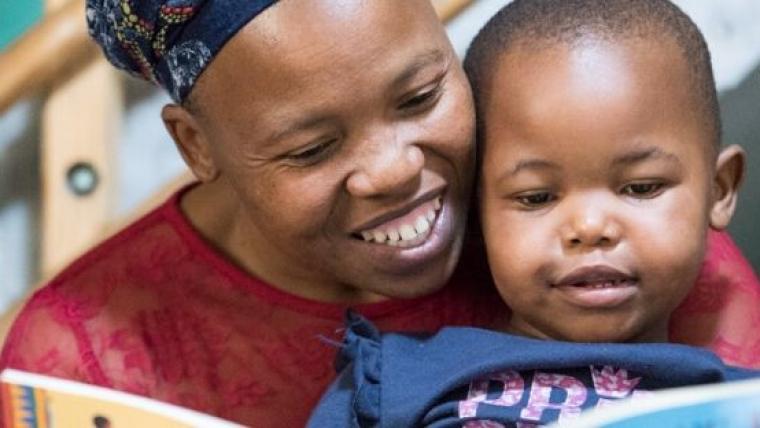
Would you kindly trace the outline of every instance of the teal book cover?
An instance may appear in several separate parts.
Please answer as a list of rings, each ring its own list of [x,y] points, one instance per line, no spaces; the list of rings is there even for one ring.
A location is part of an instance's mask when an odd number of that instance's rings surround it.
[[[648,428],[652,427],[665,428],[760,428],[760,379],[749,380],[719,384],[677,388],[653,392],[642,398],[628,400],[619,402],[604,408],[596,409],[582,414],[578,419],[561,421],[556,427],[585,428]]]

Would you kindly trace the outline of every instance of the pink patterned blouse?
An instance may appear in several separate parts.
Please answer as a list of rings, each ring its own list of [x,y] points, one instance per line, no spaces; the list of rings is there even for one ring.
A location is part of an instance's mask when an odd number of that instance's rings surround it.
[[[198,235],[179,210],[180,191],[167,202],[79,259],[33,296],[14,324],[0,356],[0,368],[11,367],[91,383],[160,399],[256,427],[302,427],[324,388],[333,378],[332,360],[336,349],[328,341],[340,339],[344,306],[309,301],[280,291],[242,271]],[[708,257],[696,288],[673,319],[671,331],[672,340],[711,347],[729,363],[760,368],[760,283],[727,234],[711,233]],[[506,311],[497,295],[472,273],[477,263],[466,262],[443,291],[415,300],[385,302],[360,306],[356,309],[387,331],[432,331],[444,325],[485,325]]]

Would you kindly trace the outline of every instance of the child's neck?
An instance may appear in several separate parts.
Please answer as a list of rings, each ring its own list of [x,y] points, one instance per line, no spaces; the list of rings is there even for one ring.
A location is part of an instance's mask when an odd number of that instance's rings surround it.
[[[613,337],[591,337],[581,340],[565,337],[557,337],[549,333],[536,328],[531,325],[518,322],[513,322],[513,319],[507,318],[496,323],[493,329],[499,331],[510,334],[544,340],[550,340],[572,342],[588,342],[611,343],[660,343],[669,342],[668,333],[668,320],[665,320],[656,325],[642,331],[637,335],[625,338]]]

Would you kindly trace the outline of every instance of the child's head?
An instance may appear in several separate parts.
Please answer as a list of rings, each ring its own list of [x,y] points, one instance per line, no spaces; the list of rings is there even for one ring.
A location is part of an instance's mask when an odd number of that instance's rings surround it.
[[[479,118],[478,132],[482,161],[480,184],[482,222],[490,266],[499,291],[514,312],[508,330],[532,336],[577,341],[665,341],[669,316],[689,291],[698,274],[703,259],[708,228],[726,228],[734,209],[737,189],[743,170],[743,152],[735,146],[719,150],[720,120],[709,54],[700,32],[687,16],[666,0],[516,0],[491,19],[472,44],[464,65],[473,83]]]

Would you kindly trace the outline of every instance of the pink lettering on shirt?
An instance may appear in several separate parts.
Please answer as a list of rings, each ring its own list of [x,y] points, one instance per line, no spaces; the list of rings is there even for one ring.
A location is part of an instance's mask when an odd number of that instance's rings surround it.
[[[627,370],[623,369],[617,370],[610,366],[603,366],[601,370],[596,369],[593,365],[590,368],[595,391],[598,395],[602,397],[619,399],[629,397],[641,380],[641,377],[629,378]]]
[[[584,403],[587,397],[587,390],[585,385],[579,380],[571,376],[566,375],[535,372],[531,389],[528,403],[525,408],[521,411],[520,418],[530,421],[540,421],[543,412],[548,409],[555,409],[559,410],[559,421],[567,420],[577,418],[581,412],[581,407]],[[550,402],[552,390],[556,388],[563,389],[566,393],[564,401],[557,403]]]
[[[515,371],[509,370],[504,372],[494,373],[483,378],[473,381],[470,386],[467,399],[459,402],[459,417],[462,418],[476,416],[478,404],[483,403],[507,407],[516,405],[522,398],[525,384],[523,378]],[[503,386],[503,391],[499,397],[491,399],[487,398],[488,390],[490,382],[500,382]],[[481,428],[493,428],[484,426]]]

